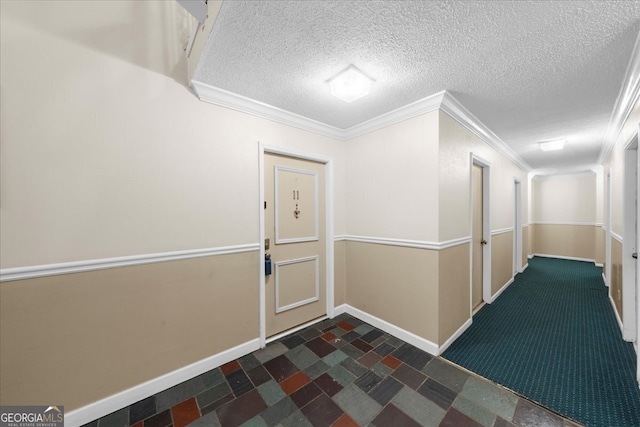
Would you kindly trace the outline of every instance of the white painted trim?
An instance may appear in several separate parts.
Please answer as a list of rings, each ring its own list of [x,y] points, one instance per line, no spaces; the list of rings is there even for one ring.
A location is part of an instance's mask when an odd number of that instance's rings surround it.
[[[439,347],[438,351],[438,355],[443,354],[451,344],[465,332],[472,324],[472,318],[469,318],[464,324],[441,345]]]
[[[240,245],[181,251],[139,255],[71,262],[4,269],[0,270],[0,282],[75,273],[139,265],[204,257],[249,252],[260,250],[259,242]]]
[[[626,71],[625,76],[610,119],[609,125],[600,154],[598,158],[598,164],[604,164],[608,158],[625,123],[632,111],[640,95],[640,32],[636,40],[632,54]]]
[[[322,316],[311,321],[303,324],[302,324],[270,337],[266,340],[266,344],[267,344],[280,339],[294,333],[327,319],[329,316]]]
[[[356,125],[344,130],[341,139],[346,140],[352,139],[373,131],[407,120],[411,118],[437,110],[441,107],[446,91],[441,91],[412,103],[401,107]]]
[[[319,256],[315,256],[281,261],[275,263],[275,299],[276,313],[284,312],[319,300]],[[279,299],[280,293],[280,280],[281,274],[280,270],[282,266],[290,265],[313,261],[314,261],[315,269],[315,296],[281,307]]]
[[[338,316],[347,312],[347,308],[348,306],[346,303],[334,308],[334,317]]]
[[[333,160],[329,157],[322,156],[312,153],[264,144],[258,141],[259,167],[260,171],[259,175],[260,201],[258,208],[259,212],[259,241],[264,243],[265,233],[264,210],[264,153],[276,154],[325,164],[325,237],[326,241],[325,252],[326,313],[331,319],[334,315],[334,246],[332,242],[334,234],[334,193]],[[264,263],[260,262],[259,272],[260,276],[260,345],[262,349],[266,344],[266,305]],[[264,259],[265,253],[264,245],[260,245],[260,259]]]
[[[621,334],[623,334],[623,330],[624,330],[622,322],[620,317],[619,316],[615,303],[610,293],[609,294],[609,300],[613,309],[618,325],[620,329]]]
[[[441,250],[457,246],[464,244],[469,243],[473,240],[471,236],[466,236],[468,237],[457,238],[459,239],[453,239],[445,241],[439,243],[439,250]]]
[[[514,225],[515,229],[513,235],[513,271],[514,275],[520,271],[522,267],[523,239],[522,226],[522,182],[518,177],[514,177]]]
[[[512,277],[492,296],[491,301],[492,302],[494,302],[514,281],[514,277]]]
[[[349,235],[345,235],[343,240],[348,241],[375,244],[414,248],[432,250],[441,250],[460,245],[471,242],[471,236],[440,242],[435,242],[412,240],[388,238],[364,236]]]
[[[595,262],[595,266],[598,267],[602,267],[600,268],[604,267],[604,264],[603,263],[599,263]]]
[[[623,237],[616,233],[612,231],[610,233],[612,237],[620,243],[623,243]]]
[[[516,229],[513,227],[508,227],[506,228],[494,230],[491,231],[491,235],[493,236],[510,232],[512,232]]]
[[[638,291],[636,271],[637,262],[631,256],[632,252],[637,252],[637,232],[638,212],[636,202],[638,195],[638,178],[640,166],[638,164],[638,133],[636,132],[626,146],[623,152],[623,230],[622,257],[622,293],[623,297],[622,304],[623,338],[628,341],[633,341],[637,339],[637,333],[638,325],[636,295]]]
[[[260,348],[260,340],[256,338],[239,345],[196,362],[135,386],[65,414],[65,427],[77,427],[102,417],[131,404],[160,392],[239,358]]]
[[[318,188],[318,173],[314,171],[303,170],[281,166],[276,166],[274,172],[275,186],[274,190],[275,194],[274,204],[275,214],[274,212],[275,224],[275,243],[277,244],[296,243],[318,241]],[[289,238],[280,238],[280,229],[281,229],[279,221],[280,217],[279,208],[279,172],[281,171],[306,175],[310,175],[314,177],[314,233],[312,236],[308,236]]]
[[[464,127],[480,138],[491,147],[521,168],[526,171],[531,171],[532,167],[526,162],[512,149],[505,143],[456,99],[449,92],[445,91],[440,109]]]
[[[538,225],[557,225],[580,226],[602,226],[603,224],[602,223],[592,222],[565,221],[532,221],[531,224]]]
[[[590,262],[595,264],[595,259],[584,258],[576,257],[564,256],[558,255],[546,254],[534,253],[533,256],[549,258],[563,259],[570,260],[579,261]]]
[[[435,356],[439,356],[439,350],[438,345],[428,340],[379,318],[347,304],[344,311],[351,315],[408,343]]]
[[[206,102],[284,124],[308,131],[340,140],[344,140],[344,130],[320,122],[243,96],[195,80],[191,80],[191,86],[200,100]]]
[[[604,271],[601,275],[603,280],[603,284],[604,283],[606,287],[609,287],[609,285],[606,277]]]
[[[529,222],[524,223],[522,224],[522,228],[528,227],[531,223]]]
[[[517,272],[522,273],[528,268],[529,264],[528,263],[526,264]],[[529,260],[532,257],[528,257]]]
[[[334,236],[334,242],[343,241],[347,240],[347,236],[345,235],[337,235],[339,236]]]

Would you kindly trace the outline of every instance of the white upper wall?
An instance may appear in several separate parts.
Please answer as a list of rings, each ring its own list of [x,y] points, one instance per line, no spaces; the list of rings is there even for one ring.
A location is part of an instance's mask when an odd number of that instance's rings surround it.
[[[624,188],[624,179],[625,147],[639,131],[640,117],[640,99],[638,99],[629,116],[625,122],[612,150],[608,158],[605,163],[605,175],[610,172],[611,176],[611,185],[612,189],[611,193],[611,230],[619,236],[623,236]],[[605,185],[605,192],[608,190]]]
[[[487,144],[483,140],[445,113],[440,112],[440,145],[439,149],[440,165],[439,187],[440,191],[440,241],[468,237],[472,234],[470,229],[471,213],[471,155],[474,154],[490,164],[491,231],[514,227],[515,187],[516,178],[521,184],[521,224],[527,224],[528,201],[526,196],[528,189],[527,173]]]
[[[434,242],[438,240],[438,111],[433,111],[355,138],[346,143],[347,166],[346,171],[346,217],[346,227],[349,235]]]
[[[575,174],[535,177],[532,181],[532,191],[533,198],[532,221],[546,223],[577,223],[594,224],[598,221],[597,206],[597,174],[592,172]]]
[[[0,238],[1,267],[6,268],[235,245],[258,242],[259,189],[257,141],[334,158],[336,234],[344,234],[344,143],[319,135],[201,102],[185,86],[187,67],[183,49],[190,30],[190,17],[177,2],[2,1],[0,16],[2,111]]]

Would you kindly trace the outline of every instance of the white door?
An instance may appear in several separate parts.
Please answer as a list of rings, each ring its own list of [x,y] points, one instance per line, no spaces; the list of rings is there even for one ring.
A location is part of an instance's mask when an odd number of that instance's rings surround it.
[[[272,336],[322,316],[326,315],[325,198],[325,164],[273,154],[266,152],[264,157],[265,237],[269,243],[269,248],[265,250],[271,257],[272,274],[265,277],[266,325],[266,337]]]

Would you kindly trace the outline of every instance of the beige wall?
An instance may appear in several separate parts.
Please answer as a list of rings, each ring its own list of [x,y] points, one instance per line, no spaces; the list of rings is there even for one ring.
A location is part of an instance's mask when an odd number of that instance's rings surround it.
[[[624,210],[624,180],[625,146],[638,131],[638,125],[640,121],[640,98],[636,103],[616,139],[612,150],[605,162],[605,174],[610,171],[611,177],[611,231],[622,238],[624,234],[623,214]],[[611,278],[607,278],[611,286],[610,291],[611,296],[614,301],[619,317],[623,320],[622,301],[622,243],[611,237]],[[605,179],[603,198],[606,200],[608,190]]]
[[[528,223],[528,208],[526,195],[528,191],[527,173],[493,149],[477,136],[461,125],[445,113],[440,112],[440,143],[439,154],[440,162],[439,187],[440,195],[439,202],[440,230],[440,241],[470,236],[470,156],[472,152],[491,163],[490,193],[491,211],[491,230],[497,230],[514,226],[515,178],[521,180],[522,202],[522,223]]]
[[[438,344],[443,345],[470,317],[470,263],[462,261],[468,259],[470,251],[470,244],[464,244],[439,251],[439,302],[438,306],[439,314],[439,337]]]
[[[492,254],[491,261],[491,294],[494,295],[514,276],[513,271],[513,232],[506,232],[492,236],[491,249]]]
[[[597,178],[595,173],[591,172],[577,174],[535,177],[532,182],[532,221],[558,223],[566,222],[575,223],[590,223],[595,224],[597,216],[596,191]]]
[[[348,241],[346,245],[346,275],[348,284],[346,294],[348,304],[435,343],[438,341],[438,251]]]
[[[347,163],[346,174],[346,192],[350,195],[346,201],[346,227],[350,235],[438,242],[438,212],[436,208],[438,201],[438,112],[434,111],[378,130],[347,141],[346,146]]]
[[[601,227],[597,222],[603,218],[599,212],[602,206],[601,197],[597,191],[598,183],[602,183],[601,173],[590,172],[563,175],[543,176],[537,176],[532,181],[532,252],[540,254],[591,259],[601,263],[604,257],[601,236]]]
[[[2,89],[0,259],[2,269],[8,268],[258,243],[258,142],[331,157],[334,161],[335,233],[344,235],[344,142],[201,102],[187,89],[187,62],[183,51],[192,21],[176,1],[154,2],[1,1],[0,6],[0,85]],[[254,252],[1,283],[1,404],[61,401],[69,411],[258,337],[258,254]],[[337,301],[344,293],[344,281],[340,279],[345,260],[337,249]],[[51,344],[40,352],[34,343]]]
[[[533,249],[534,253],[546,255],[554,255],[564,257],[584,258],[590,260],[595,260],[596,234],[600,227],[585,225],[568,225],[546,224],[536,224],[531,227],[533,227]]]
[[[1,5],[2,166],[1,177],[2,206],[0,251],[2,268],[16,267],[252,243],[258,242],[258,141],[329,156],[335,160],[336,234],[344,234],[344,143],[329,138],[201,102],[186,87],[186,59],[182,50],[191,25],[186,13],[177,2],[115,2],[3,1]]]
[[[523,228],[522,237],[523,242],[522,261],[523,268],[528,262],[528,256],[532,254],[531,249],[531,240],[530,236],[531,226],[527,226]]]
[[[622,243],[613,237],[611,240],[611,278],[609,280],[611,298],[613,299],[616,308],[620,319],[623,319],[622,298],[623,300],[622,275]]]
[[[246,253],[208,257],[8,282],[3,282],[0,288],[0,303],[2,318],[0,325],[0,398],[3,405],[22,405],[37,402],[63,402],[67,411],[89,404],[258,337],[259,333],[257,271],[258,251]]]
[[[345,258],[346,245],[346,241],[337,241],[334,245],[334,301],[335,307],[345,304],[346,300],[346,256]]]
[[[624,235],[623,218],[624,207],[623,203],[624,183],[624,156],[625,146],[638,131],[638,127],[640,122],[640,99],[639,99],[625,123],[605,164],[605,170],[611,171],[611,181],[612,191],[611,198],[612,210],[611,214],[612,226],[612,231],[620,236]],[[605,194],[607,190],[605,187]]]

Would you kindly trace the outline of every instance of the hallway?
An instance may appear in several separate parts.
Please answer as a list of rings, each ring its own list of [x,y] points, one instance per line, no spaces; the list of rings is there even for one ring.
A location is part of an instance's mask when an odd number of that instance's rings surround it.
[[[609,289],[602,282],[602,268],[586,262],[538,257],[529,260],[529,266],[493,304],[486,306],[475,315],[473,325],[444,353],[443,357],[588,426],[640,426],[640,392],[635,378],[636,356],[632,343],[623,341],[608,294]]]

